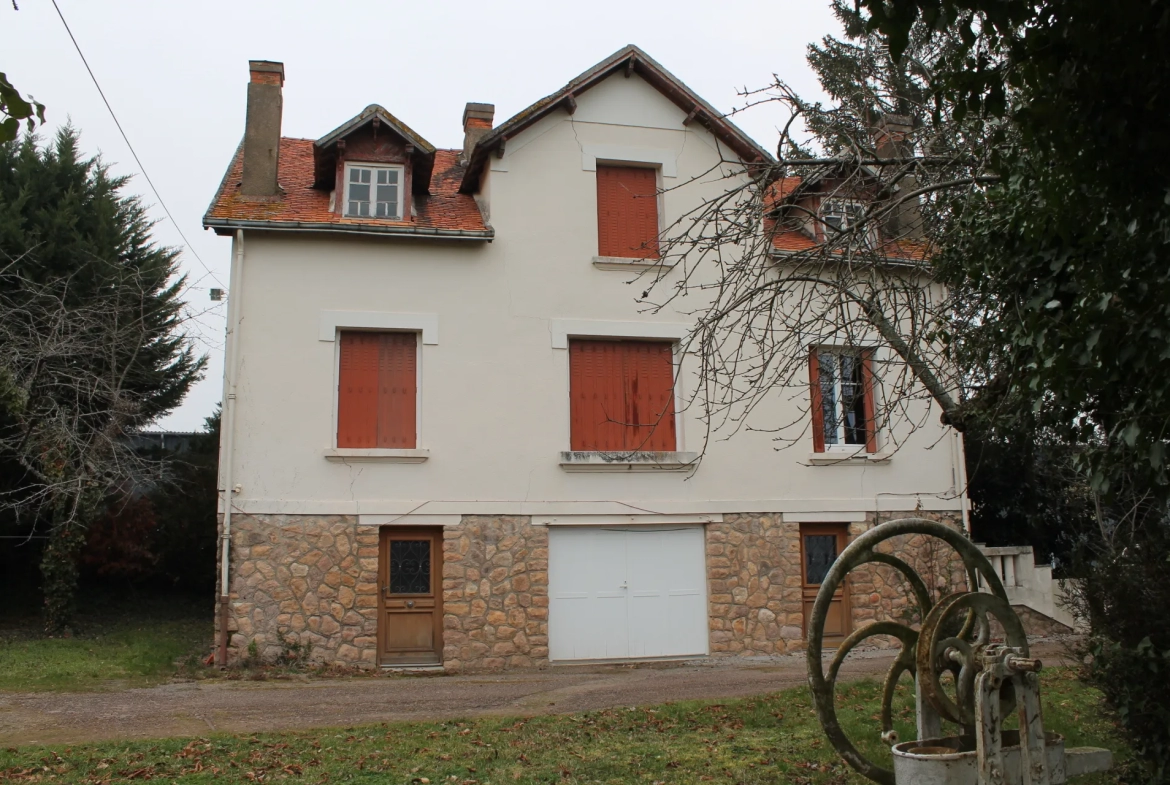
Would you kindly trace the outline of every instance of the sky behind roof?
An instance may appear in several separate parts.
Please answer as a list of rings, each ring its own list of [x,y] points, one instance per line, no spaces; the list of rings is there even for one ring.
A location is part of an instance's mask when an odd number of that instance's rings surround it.
[[[211,303],[208,289],[227,286],[231,241],[201,229],[201,219],[243,134],[249,58],[275,60],[285,63],[283,136],[319,138],[372,103],[381,104],[438,148],[462,147],[461,115],[466,101],[495,103],[497,125],[627,44],[638,45],[720,111],[744,105],[737,90],[767,86],[775,73],[805,97],[822,97],[805,57],[807,44],[840,31],[826,0],[727,0],[718,4],[688,0],[661,2],[597,0],[586,5],[508,0],[489,3],[435,0],[421,3],[354,1],[250,0],[189,2],[56,0],[138,156],[176,222],[168,220],[101,100],[50,0],[21,0],[0,4],[0,68],[20,91],[47,105],[47,135],[69,119],[80,132],[84,152],[99,153],[116,174],[134,175],[126,190],[141,195],[157,223],[155,240],[182,249],[181,267],[188,276],[189,326],[199,349],[209,355],[207,374],[181,407],[155,426],[166,430],[196,430],[221,399],[225,303]],[[735,122],[767,149],[774,150],[784,115],[765,105],[734,117]]]

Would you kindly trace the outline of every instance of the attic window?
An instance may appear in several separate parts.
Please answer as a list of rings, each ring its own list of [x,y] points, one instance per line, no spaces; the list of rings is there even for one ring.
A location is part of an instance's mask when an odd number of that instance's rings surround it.
[[[827,240],[832,240],[839,235],[846,234],[852,235],[846,241],[851,245],[868,245],[871,231],[868,227],[862,228],[866,207],[862,202],[842,199],[827,199],[822,202],[820,218],[823,224]]]
[[[401,220],[401,186],[404,175],[402,166],[381,166],[346,164],[346,175],[345,216],[351,217]]]

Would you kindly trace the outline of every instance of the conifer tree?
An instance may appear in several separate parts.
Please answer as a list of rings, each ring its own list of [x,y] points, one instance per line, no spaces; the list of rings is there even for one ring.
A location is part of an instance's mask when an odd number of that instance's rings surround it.
[[[48,537],[41,563],[47,629],[58,632],[70,622],[78,576],[77,559],[87,524],[99,513],[110,494],[131,492],[146,474],[159,469],[133,453],[124,434],[148,424],[175,408],[202,374],[206,359],[197,356],[183,328],[183,277],[178,274],[178,251],[156,245],[151,236],[152,225],[139,198],[124,193],[128,179],[112,175],[100,159],[80,156],[77,131],[66,126],[48,146],[33,136],[0,145],[0,476],[0,508],[32,524]]]

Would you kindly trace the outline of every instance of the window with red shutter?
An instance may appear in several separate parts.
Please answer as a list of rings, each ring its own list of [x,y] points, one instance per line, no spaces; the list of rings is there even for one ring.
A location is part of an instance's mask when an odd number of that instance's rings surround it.
[[[376,332],[342,331],[340,338],[340,366],[339,371],[337,448],[354,448],[416,449],[417,334],[408,332]]]
[[[597,164],[598,241],[599,255],[607,257],[654,259],[659,255],[658,237],[659,231],[657,175],[655,169]]]
[[[569,342],[570,384],[571,449],[575,451],[676,451],[675,423],[673,344],[660,341],[611,341],[582,339]]]
[[[867,453],[877,452],[877,439],[874,410],[874,378],[872,366],[872,350],[855,351],[814,347],[810,351],[810,374],[811,408],[814,451],[823,452],[830,448],[864,446]]]

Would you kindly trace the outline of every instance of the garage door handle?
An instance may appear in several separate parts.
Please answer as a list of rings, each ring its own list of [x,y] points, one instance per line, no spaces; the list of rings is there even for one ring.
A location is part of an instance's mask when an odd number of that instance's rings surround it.
[[[624,589],[628,589],[628,584],[627,582],[623,582],[619,588]]]

